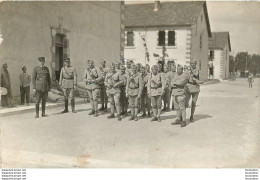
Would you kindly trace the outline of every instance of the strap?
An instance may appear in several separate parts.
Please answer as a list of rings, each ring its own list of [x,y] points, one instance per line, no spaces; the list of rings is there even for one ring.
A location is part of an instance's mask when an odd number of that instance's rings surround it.
[[[65,68],[64,66],[63,68],[68,76],[72,79],[74,79],[74,77],[70,75],[69,74]]]
[[[95,79],[98,78],[98,74],[96,77],[91,70],[89,69],[91,68],[87,68],[88,71],[90,76]]]

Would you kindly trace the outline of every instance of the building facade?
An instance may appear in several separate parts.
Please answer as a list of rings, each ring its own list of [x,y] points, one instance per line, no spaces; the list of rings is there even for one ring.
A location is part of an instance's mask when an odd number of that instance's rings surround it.
[[[213,68],[212,73],[214,79],[226,79],[230,78],[229,65],[229,54],[231,50],[231,48],[230,37],[229,32],[213,32],[212,34],[212,38],[210,38],[209,43],[209,57],[210,61],[212,61]]]
[[[175,64],[189,65],[190,60],[193,58],[198,61],[198,68],[200,68],[200,78],[206,81],[208,72],[208,39],[211,35],[209,20],[207,11],[206,2],[194,2],[173,2],[161,3],[157,6],[159,11],[154,12],[154,4],[149,4],[127,5],[126,8],[125,37],[125,45],[124,58],[127,60],[132,60],[144,64],[148,64],[152,65],[162,61],[162,59],[166,59],[164,63],[171,63],[175,62]]]
[[[46,65],[50,69],[53,79],[58,79],[61,68],[65,57],[71,57],[72,65],[77,68],[78,78],[82,82],[84,69],[87,67],[87,60],[90,59],[94,60],[96,65],[100,66],[100,60],[103,59],[108,61],[115,60],[122,60],[124,51],[124,28],[123,21],[125,18],[124,11],[125,7],[123,2],[71,2],[0,2],[0,33],[3,39],[0,48],[0,57],[1,65],[6,62],[9,67],[9,71],[11,78],[11,84],[14,96],[19,95],[19,75],[22,71],[22,67],[26,64],[28,74],[32,74],[33,68],[38,65],[37,61],[38,57],[44,56],[46,60]]]

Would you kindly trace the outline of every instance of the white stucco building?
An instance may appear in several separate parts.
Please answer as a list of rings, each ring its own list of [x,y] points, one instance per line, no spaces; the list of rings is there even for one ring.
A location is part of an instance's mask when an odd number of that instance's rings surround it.
[[[212,60],[213,68],[213,78],[216,79],[226,79],[230,78],[229,65],[229,54],[231,50],[231,48],[230,37],[229,32],[213,32],[212,34],[212,38],[209,39],[209,59]]]
[[[188,65],[192,57],[198,61],[198,68],[200,68],[200,75],[201,79],[206,80],[208,71],[208,38],[211,37],[211,32],[206,2],[200,2],[192,1],[190,2],[168,2],[157,4],[144,4],[126,5],[125,13],[126,17],[125,24],[125,43],[124,58],[127,60],[132,60],[135,62],[139,62],[143,64],[149,63],[151,65],[155,64],[161,61],[163,48],[165,47],[166,51],[166,61],[175,61],[176,64]],[[155,7],[159,7],[157,11],[154,11]]]
[[[38,65],[38,57],[44,56],[46,60],[46,65],[50,69],[52,78],[58,78],[65,57],[71,57],[72,65],[77,68],[78,78],[82,82],[84,69],[87,67],[87,59],[93,59],[98,67],[101,59],[109,61],[123,59],[124,50],[124,26],[122,22],[125,18],[124,11],[124,2],[116,1],[99,2],[97,1],[78,1],[74,2],[70,1],[34,2],[25,2],[9,1],[0,3],[0,33],[3,40],[0,46],[0,64],[7,63],[11,79],[11,84],[14,97],[19,95],[19,75],[22,71],[22,67],[26,64],[28,74],[32,74],[33,68]]]

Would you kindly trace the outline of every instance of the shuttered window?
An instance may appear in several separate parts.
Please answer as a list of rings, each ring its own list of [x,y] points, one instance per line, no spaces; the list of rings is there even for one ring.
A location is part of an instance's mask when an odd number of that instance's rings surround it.
[[[168,31],[168,46],[175,46],[175,31]]]
[[[165,31],[159,31],[158,36],[158,46],[162,46],[165,45]]]

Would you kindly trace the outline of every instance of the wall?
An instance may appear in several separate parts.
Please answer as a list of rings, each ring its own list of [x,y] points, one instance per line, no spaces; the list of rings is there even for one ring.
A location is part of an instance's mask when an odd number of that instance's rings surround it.
[[[223,62],[223,51],[221,50],[214,50],[214,56],[213,61],[214,73],[213,78],[216,79],[222,79],[222,67],[221,62]]]
[[[34,67],[38,65],[37,58],[43,55],[46,59],[46,65],[51,69],[51,47],[52,43],[50,27],[61,25],[70,31],[69,36],[69,50],[72,63],[77,69],[80,82],[82,80],[83,72],[87,65],[87,59],[91,59],[95,60],[95,64],[99,66],[101,58],[109,61],[114,60],[120,60],[120,40],[121,42],[120,33],[122,27],[121,22],[121,2],[2,2],[0,5],[0,32],[2,35],[3,41],[0,47],[0,58],[1,66],[4,62],[8,63],[11,80],[12,89],[14,95],[19,95],[19,81],[18,77],[21,72],[22,66],[26,65],[30,75]],[[62,17],[62,20],[58,21],[58,16]]]
[[[186,56],[191,53],[190,52],[189,44],[186,43],[191,41],[187,39],[189,38],[189,34],[191,34],[190,27],[188,26],[185,26],[181,27],[166,27],[160,28],[160,27],[138,28],[134,28],[126,27],[125,31],[133,31],[134,33],[134,46],[132,47],[128,46],[127,47],[125,43],[125,53],[124,55],[125,59],[132,59],[136,62],[139,62],[143,64],[148,63],[145,59],[145,48],[143,44],[143,41],[140,35],[145,35],[146,37],[147,45],[150,56],[150,60],[149,64],[152,65],[156,64],[158,60],[158,57],[154,57],[153,54],[158,54],[161,58],[162,56],[162,48],[161,46],[157,46],[158,42],[158,31],[165,30],[175,30],[175,38],[176,46],[166,46],[167,51],[165,52],[170,56],[166,58],[169,59],[173,59],[177,64],[181,64],[183,65],[187,62]]]
[[[198,63],[197,67],[200,68],[200,78],[203,80],[207,80],[208,78],[208,32],[205,15],[204,11],[203,7],[198,17],[197,21],[191,28],[191,58],[192,58],[196,59]],[[200,48],[200,33],[202,36],[202,48]],[[201,19],[201,15],[202,17],[202,22]]]

